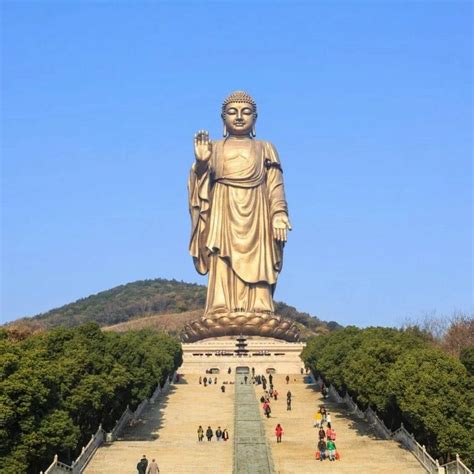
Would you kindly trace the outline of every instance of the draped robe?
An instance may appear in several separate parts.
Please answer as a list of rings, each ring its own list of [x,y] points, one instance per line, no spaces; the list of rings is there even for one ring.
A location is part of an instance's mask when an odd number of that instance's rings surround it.
[[[272,218],[278,212],[288,213],[279,156],[271,143],[252,139],[248,155],[223,156],[225,140],[214,142],[211,156],[206,170],[199,172],[194,164],[191,170],[188,185],[190,214],[192,226],[190,250],[197,272],[209,275],[205,315],[240,313],[274,313],[273,295],[278,275],[282,268],[283,244],[273,239]]]

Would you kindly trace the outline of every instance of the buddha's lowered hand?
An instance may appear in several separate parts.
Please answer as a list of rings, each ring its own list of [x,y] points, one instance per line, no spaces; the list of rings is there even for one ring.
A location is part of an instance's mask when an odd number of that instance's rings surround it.
[[[275,240],[282,242],[287,242],[287,231],[292,229],[291,225],[288,218],[287,214],[283,212],[279,212],[274,215],[272,220],[273,232],[273,236]]]

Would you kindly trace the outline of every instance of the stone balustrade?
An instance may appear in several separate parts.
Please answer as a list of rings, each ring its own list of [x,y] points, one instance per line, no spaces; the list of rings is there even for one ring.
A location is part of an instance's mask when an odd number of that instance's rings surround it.
[[[58,474],[67,473],[80,474],[86,466],[98,448],[105,442],[112,442],[117,439],[124,428],[133,420],[137,420],[145,408],[150,403],[155,403],[159,396],[169,390],[171,384],[176,381],[176,372],[167,378],[162,388],[158,384],[150,399],[146,399],[142,401],[134,412],[131,411],[128,405],[123,413],[110,433],[106,433],[100,424],[96,433],[92,435],[91,439],[87,445],[83,447],[81,453],[76,460],[69,465],[58,460],[58,455],[55,455],[53,461],[43,474]]]
[[[456,454],[456,460],[442,465],[439,464],[438,460],[433,459],[427,451],[424,445],[420,445],[415,439],[413,434],[411,434],[405,429],[403,424],[396,430],[392,432],[377,415],[375,411],[370,406],[363,412],[353,399],[346,393],[343,398],[331,383],[328,387],[328,397],[337,403],[344,403],[350,411],[360,418],[365,418],[382,438],[396,440],[409,449],[424,468],[431,474],[474,474],[462,462],[458,454]],[[321,388],[324,382],[321,377],[317,378],[313,376],[317,387]]]
[[[442,466],[445,470],[445,474],[472,474],[472,471],[467,468],[462,462],[458,454],[456,454],[456,458],[454,461],[447,463]]]

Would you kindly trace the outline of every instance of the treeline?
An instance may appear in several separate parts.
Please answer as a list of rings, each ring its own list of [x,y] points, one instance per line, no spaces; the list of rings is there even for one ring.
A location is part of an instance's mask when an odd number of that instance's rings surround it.
[[[453,458],[457,452],[471,468],[474,463],[474,379],[459,360],[432,346],[424,333],[385,328],[375,328],[359,329],[355,327],[347,328],[311,339],[302,354],[305,364],[342,392],[348,392],[364,409],[369,405],[376,410],[389,428],[395,430],[403,422],[408,430],[414,433],[418,442],[425,445],[433,457],[446,461]]]
[[[465,358],[470,349],[474,349],[474,314],[469,314],[460,312],[456,312],[451,315],[444,315],[428,314],[414,321],[409,321],[404,325],[404,329],[413,332],[422,332],[433,346],[437,347],[449,354],[459,357],[464,353]]]
[[[119,286],[93,295],[33,317],[20,319],[8,325],[9,329],[15,331],[19,339],[38,331],[59,326],[74,327],[87,322],[96,322],[101,326],[109,326],[148,316],[162,314],[171,314],[204,309],[206,297],[206,286],[187,283],[174,280],[158,279],[138,281]],[[301,313],[295,308],[279,301],[276,305],[277,314],[296,321],[304,326],[301,331],[303,338],[341,328],[338,323],[334,322],[327,323],[306,313]]]
[[[104,429],[110,431],[129,403],[132,410],[145,398],[151,395],[159,381],[162,385],[166,379],[182,363],[182,351],[178,341],[165,334],[146,331],[120,333],[103,333],[97,324],[89,323],[73,329],[59,328],[18,341],[10,339],[8,331],[0,329],[0,472],[7,474],[30,473],[35,474],[49,465],[55,454],[59,454],[61,460],[69,462],[75,458],[101,423]]]
[[[73,327],[83,323],[92,321],[96,322],[101,326],[113,325],[137,317],[154,313],[172,313],[181,312],[203,308],[205,304],[206,288],[201,285],[185,283],[174,280],[156,279],[152,280],[143,280],[119,286],[79,300],[24,321],[46,328],[60,326]]]
[[[294,307],[282,302],[275,302],[275,312],[279,315],[286,318],[291,319],[301,324],[310,330],[318,333],[334,331],[343,327],[334,321],[327,322],[323,321],[316,317],[304,312],[300,312]]]

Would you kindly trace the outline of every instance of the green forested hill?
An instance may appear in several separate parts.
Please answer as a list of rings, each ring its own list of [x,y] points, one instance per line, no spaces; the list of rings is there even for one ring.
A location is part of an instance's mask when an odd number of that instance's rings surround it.
[[[18,320],[11,324],[17,327],[30,328],[34,330],[51,328],[58,326],[73,327],[88,322],[95,322],[102,326],[109,326],[152,315],[179,313],[196,310],[202,310],[205,304],[206,292],[206,286],[187,283],[174,280],[158,279],[137,281],[123,285],[83,298],[77,301],[35,316]],[[276,313],[301,323],[306,328],[305,335],[331,331],[340,327],[336,322],[326,323],[306,313],[302,313],[284,303],[276,303]]]

